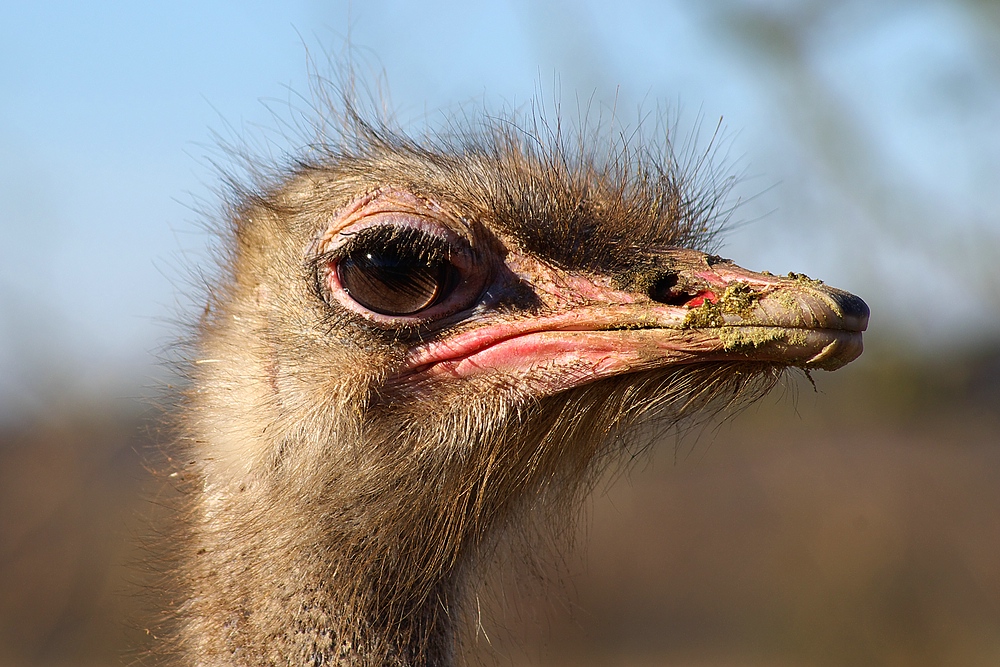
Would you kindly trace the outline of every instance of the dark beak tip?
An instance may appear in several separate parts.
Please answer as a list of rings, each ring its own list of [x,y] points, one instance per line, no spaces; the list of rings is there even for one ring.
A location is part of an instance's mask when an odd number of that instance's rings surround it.
[[[870,309],[864,300],[853,294],[840,290],[834,290],[830,295],[836,303],[842,314],[844,320],[851,322],[855,322],[859,324],[858,331],[864,331],[867,327],[868,322],[870,315]]]

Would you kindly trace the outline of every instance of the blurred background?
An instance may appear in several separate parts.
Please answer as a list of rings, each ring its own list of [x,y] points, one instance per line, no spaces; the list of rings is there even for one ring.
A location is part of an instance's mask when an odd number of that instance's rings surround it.
[[[778,391],[736,417],[667,439],[626,475],[609,477],[582,516],[579,544],[538,586],[507,582],[465,648],[469,665],[1000,665],[1000,118],[1000,3],[984,0],[754,0],[611,2],[508,1],[223,3],[204,0],[196,4],[3,3],[0,18],[0,666],[112,665],[132,662],[157,643],[144,568],[159,520],[161,483],[149,467],[162,453],[161,415],[175,380],[161,361],[198,303],[190,275],[207,261],[206,215],[218,207],[220,138],[276,159],[299,148],[295,134],[282,129],[310,104],[310,60],[322,68],[349,45],[375,87],[384,84],[399,123],[417,133],[443,125],[455,110],[527,109],[536,97],[568,119],[614,115],[624,129],[676,120],[676,142],[706,146],[721,117],[724,166],[741,177],[730,201],[740,203],[721,252],[749,269],[805,273],[864,297],[874,312],[863,358],[837,373],[789,377]]]

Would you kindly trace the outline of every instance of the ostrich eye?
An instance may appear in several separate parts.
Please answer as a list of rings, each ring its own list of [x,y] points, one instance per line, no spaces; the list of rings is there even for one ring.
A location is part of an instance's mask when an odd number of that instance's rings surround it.
[[[359,305],[376,313],[389,316],[407,316],[417,314],[439,303],[449,295],[459,283],[459,271],[449,259],[449,246],[444,240],[433,237],[417,229],[385,226],[363,231],[348,246],[347,251],[337,264],[336,269],[339,282],[346,294]]]

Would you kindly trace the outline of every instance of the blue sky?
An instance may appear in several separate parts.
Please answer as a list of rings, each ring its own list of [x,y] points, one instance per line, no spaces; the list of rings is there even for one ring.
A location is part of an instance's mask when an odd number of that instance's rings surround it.
[[[813,24],[779,1],[679,2],[457,2],[375,2],[199,3],[5,3],[0,12],[0,403],[30,408],[60,390],[128,392],[160,375],[154,354],[178,334],[174,319],[192,309],[187,275],[203,263],[209,238],[197,208],[216,205],[217,174],[209,161],[220,158],[215,135],[276,151],[295,148],[294,139],[272,131],[293,107],[307,108],[309,62],[342,52],[348,36],[360,61],[383,68],[393,107],[407,127],[434,126],[459,104],[490,110],[523,105],[539,93],[571,119],[586,101],[627,119],[669,108],[682,134],[724,118],[730,164],[746,176],[735,195],[746,201],[736,217],[751,222],[730,234],[724,253],[750,268],[805,272],[865,296],[876,314],[872,324],[896,332],[907,345],[932,346],[947,337],[972,340],[1000,335],[999,211],[1000,94],[986,33],[958,3],[843,3]],[[749,25],[772,28],[790,17],[803,22],[795,36],[795,61],[761,47]]]

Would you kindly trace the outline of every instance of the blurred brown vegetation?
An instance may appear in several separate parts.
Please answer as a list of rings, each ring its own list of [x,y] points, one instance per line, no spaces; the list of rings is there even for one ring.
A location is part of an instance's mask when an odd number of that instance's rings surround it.
[[[890,341],[875,339],[861,361],[837,373],[816,376],[817,392],[800,376],[738,416],[659,443],[647,461],[601,486],[582,519],[577,547],[541,581],[525,580],[483,597],[483,626],[467,655],[469,664],[530,665],[996,665],[1000,658],[1000,344],[934,358],[896,355]],[[0,433],[0,665],[110,665],[128,663],[158,641],[144,631],[157,622],[144,565],[161,523],[163,482],[145,467],[159,456],[156,410],[125,405],[121,410],[93,404],[53,409],[44,419],[5,425]]]
[[[109,400],[108,404],[59,403],[44,414],[0,425],[0,665],[119,665],[123,647],[135,640],[126,634],[142,606],[142,569],[132,567],[139,562],[142,543],[140,514],[146,511],[142,488],[150,480],[143,464],[150,456],[149,411],[137,405]]]

